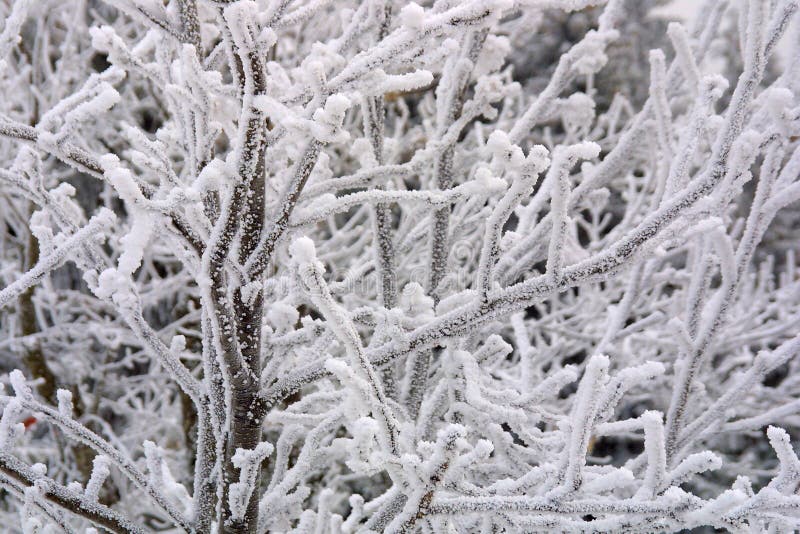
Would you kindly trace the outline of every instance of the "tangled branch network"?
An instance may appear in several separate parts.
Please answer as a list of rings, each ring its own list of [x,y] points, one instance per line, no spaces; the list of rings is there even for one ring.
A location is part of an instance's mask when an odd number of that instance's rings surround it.
[[[453,533],[730,531],[789,533],[800,529],[800,462],[793,446],[800,437],[800,19],[798,0],[705,0],[692,27],[665,18],[662,0],[223,0],[5,0],[0,7],[0,315],[0,530],[11,533]]]

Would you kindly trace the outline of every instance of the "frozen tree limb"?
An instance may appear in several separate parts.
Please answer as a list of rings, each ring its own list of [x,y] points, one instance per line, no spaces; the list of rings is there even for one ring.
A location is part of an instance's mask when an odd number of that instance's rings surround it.
[[[656,0],[445,0],[435,2],[314,0],[108,0],[111,8],[84,1],[18,0],[6,6],[0,42],[4,95],[0,126],[0,361],[22,369],[32,349],[50,373],[1,377],[13,391],[0,393],[0,523],[13,532],[82,531],[88,525],[115,532],[178,531],[227,534],[355,532],[671,532],[705,527],[735,532],[797,530],[799,463],[789,438],[800,428],[798,214],[800,195],[800,56],[793,30],[797,1],[703,2],[692,29],[660,17]]]

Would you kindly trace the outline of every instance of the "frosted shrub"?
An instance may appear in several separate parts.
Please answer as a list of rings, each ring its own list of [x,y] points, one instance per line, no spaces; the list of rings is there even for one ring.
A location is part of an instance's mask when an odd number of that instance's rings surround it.
[[[641,42],[662,43],[645,55],[646,69],[619,63],[642,10],[620,0],[351,0],[17,0],[3,5],[0,135],[0,362],[6,387],[0,394],[0,526],[10,532],[338,533],[343,532],[653,532],[705,527],[740,532],[790,532],[800,528],[800,463],[790,441],[800,430],[800,277],[796,207],[800,197],[800,30],[797,0],[706,1],[693,29],[675,22]],[[572,13],[589,26],[534,83],[515,82],[516,45]]]

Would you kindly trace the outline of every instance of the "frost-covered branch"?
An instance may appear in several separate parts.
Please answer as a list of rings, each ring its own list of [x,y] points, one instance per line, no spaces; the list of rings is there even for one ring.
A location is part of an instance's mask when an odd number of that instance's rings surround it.
[[[369,0],[104,0],[17,0],[1,9],[0,214],[0,379],[15,391],[0,394],[0,525],[14,533],[92,530],[259,534],[266,532],[674,532],[708,527],[733,532],[798,530],[800,463],[791,443],[800,428],[800,269],[797,264],[800,190],[800,51],[796,0],[704,1],[690,26],[664,16],[661,0],[439,0],[428,2]]]

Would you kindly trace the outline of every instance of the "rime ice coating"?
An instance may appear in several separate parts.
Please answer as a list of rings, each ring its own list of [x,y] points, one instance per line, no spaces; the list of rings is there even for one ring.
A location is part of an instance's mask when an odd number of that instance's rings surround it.
[[[800,432],[798,231],[800,192],[800,41],[780,39],[797,28],[798,0],[708,0],[692,27],[660,18],[657,0],[349,0],[110,0],[113,9],[82,2],[6,1],[0,44],[0,138],[0,360],[10,371],[0,392],[0,526],[29,533],[64,532],[310,533],[671,532],[708,528],[736,532],[798,530],[800,465],[790,439]]]

